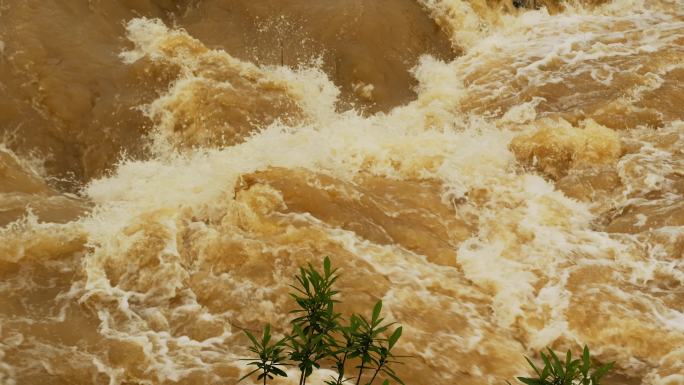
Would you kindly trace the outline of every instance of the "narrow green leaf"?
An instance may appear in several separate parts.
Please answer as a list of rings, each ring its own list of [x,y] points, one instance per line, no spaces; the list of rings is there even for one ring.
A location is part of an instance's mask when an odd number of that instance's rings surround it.
[[[245,329],[243,329],[243,331],[251,341],[255,347],[261,348],[261,346],[257,340],[252,334],[252,333]]]
[[[530,385],[543,385],[543,383],[541,380],[537,379],[521,377],[517,377],[517,379],[525,384]]]
[[[614,362],[613,362],[606,364],[597,369],[592,375],[592,379],[596,379],[595,380],[594,382],[598,382],[598,380],[599,380],[613,368],[614,364]]]
[[[540,376],[540,379],[544,381],[549,377],[551,369],[551,366],[547,365],[545,365]]]
[[[329,257],[326,256],[324,260],[324,268],[325,276],[328,277],[331,275],[331,262],[329,258]]]
[[[250,372],[244,376],[239,379],[238,382],[238,383],[249,377],[260,370],[260,368],[258,368]]]
[[[588,373],[590,366],[590,354],[589,349],[587,345],[585,345],[583,349],[582,362],[581,372],[585,377],[589,374]]]
[[[379,300],[375,305],[373,309],[372,318],[372,323],[375,324],[379,317],[382,307],[382,300]]]
[[[533,369],[537,374],[539,376],[543,378],[542,373],[528,357],[525,357],[525,358],[528,363]]]
[[[390,350],[392,349],[401,336],[403,331],[401,326],[399,326],[388,339],[388,345]]]
[[[283,377],[287,377],[287,373],[284,371],[276,367],[272,367],[271,370],[271,372],[279,376]]]
[[[563,377],[564,375],[564,369],[562,363],[558,357],[553,350],[549,348],[548,350],[551,355],[552,359],[552,364],[556,371],[556,373],[559,377]]]
[[[382,369],[383,373],[387,375],[393,379],[397,382],[403,385],[405,385],[405,383],[395,374],[385,369]]]
[[[264,348],[267,347],[268,343],[269,342],[271,337],[270,334],[270,330],[271,326],[270,324],[266,324],[263,332],[262,341],[262,345]]]

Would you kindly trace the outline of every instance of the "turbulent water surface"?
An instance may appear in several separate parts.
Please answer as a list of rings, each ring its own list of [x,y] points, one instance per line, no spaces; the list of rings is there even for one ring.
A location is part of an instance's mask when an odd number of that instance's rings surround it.
[[[617,362],[610,384],[684,385],[684,3],[680,0],[615,0],[522,10],[495,0],[0,0],[0,385],[157,384],[234,384],[247,370],[240,360],[248,344],[238,327],[259,328],[268,321],[280,332],[286,331],[291,302],[288,285],[298,266],[328,255],[343,274],[339,283],[344,314],[364,311],[382,298],[388,318],[405,326],[399,350],[414,357],[398,371],[409,385],[498,384],[529,371],[523,357],[548,346],[561,350],[591,346],[599,362]],[[324,370],[313,375],[313,384],[330,374]]]

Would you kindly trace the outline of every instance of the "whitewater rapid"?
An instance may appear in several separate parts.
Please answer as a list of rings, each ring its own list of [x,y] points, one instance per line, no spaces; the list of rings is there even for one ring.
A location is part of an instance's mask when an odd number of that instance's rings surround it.
[[[381,298],[389,319],[404,325],[399,352],[413,356],[406,368],[396,368],[408,384],[498,384],[528,372],[524,357],[547,347],[563,351],[588,344],[600,362],[616,361],[616,371],[608,384],[684,385],[684,5],[679,1],[617,0],[601,4],[519,11],[505,4],[456,0],[424,0],[419,3],[446,35],[456,56],[452,60],[424,54],[410,71],[417,84],[413,99],[382,112],[362,108],[378,92],[371,82],[356,82],[357,104],[341,101],[349,95],[319,59],[292,65],[262,64],[240,59],[159,18],[139,17],[125,19],[126,47],[105,57],[133,70],[159,91],[135,106],[144,130],[131,154],[124,153],[83,183],[54,176],[44,154],[20,150],[22,131],[6,129],[6,144],[0,148],[0,361],[0,384],[234,384],[245,372],[246,341],[239,327],[257,329],[269,321],[277,332],[287,331],[290,280],[300,265],[329,256],[343,274],[339,282],[343,312],[363,312]],[[83,154],[111,151],[91,128],[76,136],[84,142]],[[312,376],[312,384],[327,377],[326,369]]]

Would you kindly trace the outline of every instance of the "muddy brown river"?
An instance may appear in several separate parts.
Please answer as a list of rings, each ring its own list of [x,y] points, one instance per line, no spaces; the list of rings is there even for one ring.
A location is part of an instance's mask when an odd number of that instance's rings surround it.
[[[277,333],[287,332],[293,302],[288,287],[299,266],[329,256],[343,274],[339,282],[343,313],[366,312],[381,298],[387,318],[404,325],[398,353],[414,356],[398,372],[408,385],[495,385],[530,372],[524,359],[549,346],[561,352],[588,344],[599,362],[616,361],[607,384],[684,385],[684,4],[683,0],[537,1],[539,8],[517,8],[505,0],[0,0],[0,385],[234,385],[248,370],[243,361],[249,343],[238,327],[258,329],[268,321]],[[316,371],[308,383],[321,384],[332,371]],[[293,368],[289,378],[273,384],[292,385],[299,376]]]

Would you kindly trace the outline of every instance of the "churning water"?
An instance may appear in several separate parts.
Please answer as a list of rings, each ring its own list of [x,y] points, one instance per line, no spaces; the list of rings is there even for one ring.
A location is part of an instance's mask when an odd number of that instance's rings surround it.
[[[239,327],[260,328],[265,321],[284,332],[291,304],[288,285],[298,266],[326,255],[342,270],[343,311],[363,311],[382,298],[389,318],[405,326],[399,350],[414,357],[400,373],[409,385],[500,384],[527,371],[523,357],[547,346],[562,350],[588,344],[602,362],[617,361],[613,384],[684,385],[684,3],[680,0],[620,0],[523,10],[492,0],[246,0],[126,1],[0,0],[0,307],[0,385],[63,384],[234,384],[247,368],[236,360],[247,352]]]

